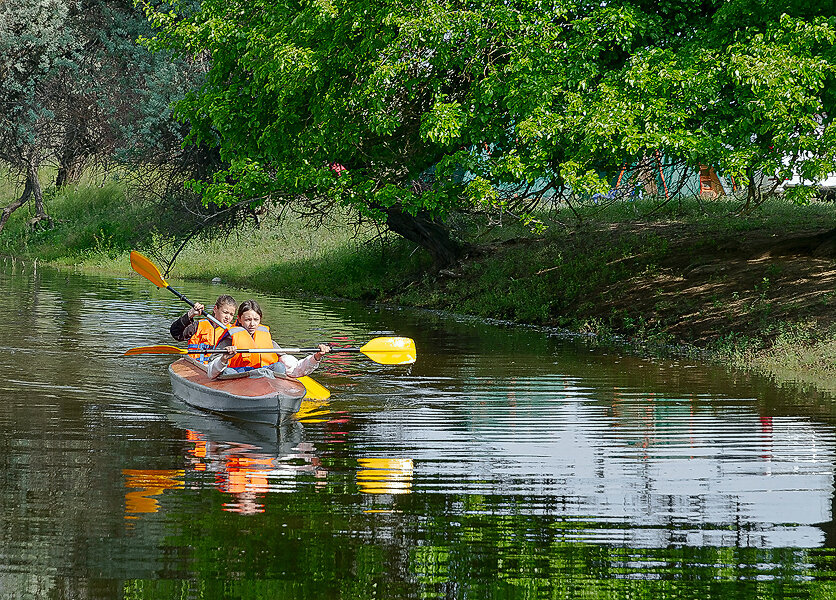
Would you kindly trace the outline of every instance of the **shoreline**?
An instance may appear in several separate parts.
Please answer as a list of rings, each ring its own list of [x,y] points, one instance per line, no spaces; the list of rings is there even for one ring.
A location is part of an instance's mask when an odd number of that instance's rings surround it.
[[[788,340],[757,349],[753,348],[745,336],[740,336],[734,346],[714,346],[702,347],[688,342],[654,334],[643,338],[605,327],[573,330],[565,327],[542,323],[528,323],[502,318],[482,316],[449,308],[430,307],[376,300],[369,303],[357,298],[319,295],[298,290],[294,293],[261,285],[255,279],[243,278],[234,282],[223,280],[223,284],[239,289],[246,288],[266,294],[287,295],[336,301],[357,302],[396,309],[407,308],[455,318],[472,319],[501,326],[530,328],[552,335],[582,342],[592,347],[618,351],[649,360],[685,358],[772,379],[776,386],[790,385],[799,390],[810,389],[827,398],[836,398],[836,379],[832,377],[833,362],[821,369],[781,367],[782,364],[797,362],[798,347],[792,345],[798,339]],[[89,264],[84,262],[69,264],[35,258],[28,259],[5,255],[3,259],[61,270],[67,270],[103,276],[139,276],[128,267],[127,256],[106,265]],[[804,342],[809,353],[836,357],[829,332],[818,331],[824,335],[818,341],[808,335]],[[207,278],[190,276],[172,276],[171,280],[207,282]]]
[[[817,201],[803,207],[777,197],[762,205],[754,215],[740,216],[740,202],[732,197],[704,202],[681,202],[661,212],[654,200],[602,207],[586,206],[542,215],[548,230],[536,235],[513,223],[494,228],[476,220],[468,221],[460,233],[472,244],[459,261],[440,269],[432,265],[428,256],[400,237],[381,235],[374,227],[354,229],[346,216],[336,215],[319,230],[298,219],[264,220],[259,227],[243,228],[230,238],[194,239],[180,254],[170,278],[202,282],[219,277],[226,285],[279,295],[327,298],[443,311],[475,318],[589,336],[597,345],[623,348],[648,357],[668,355],[688,356],[805,384],[836,395],[836,251],[822,254],[796,242],[815,238],[836,227],[834,204]],[[11,259],[117,277],[132,274],[127,255],[134,248],[153,256],[130,229],[113,225],[124,221],[125,190],[112,185],[98,191],[96,215],[79,211],[97,189],[82,187],[52,198],[50,208],[55,223],[51,228],[32,230],[22,214],[14,213],[0,239],[0,253]]]

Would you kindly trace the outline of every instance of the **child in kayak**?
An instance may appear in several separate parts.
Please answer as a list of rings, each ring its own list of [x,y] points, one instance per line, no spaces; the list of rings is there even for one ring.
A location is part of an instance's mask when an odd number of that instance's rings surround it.
[[[217,348],[226,350],[226,354],[221,354],[209,363],[207,373],[211,379],[225,372],[240,372],[265,367],[270,369],[278,374],[296,378],[308,375],[316,369],[323,355],[331,351],[327,344],[319,344],[318,351],[300,360],[290,355],[280,355],[273,353],[256,353],[238,352],[239,349],[268,348],[278,348],[277,344],[273,341],[268,326],[261,324],[263,313],[258,303],[254,300],[247,300],[238,307],[238,318],[235,326],[231,327],[218,343]]]
[[[205,306],[197,303],[185,314],[172,323],[170,327],[170,334],[178,341],[188,341],[188,350],[196,352],[191,357],[203,362],[207,363],[215,356],[201,353],[201,351],[213,348],[220,341],[235,318],[237,305],[233,297],[226,295],[220,295],[212,308],[213,317],[225,327],[218,327],[207,319],[195,321],[195,317],[203,313]]]

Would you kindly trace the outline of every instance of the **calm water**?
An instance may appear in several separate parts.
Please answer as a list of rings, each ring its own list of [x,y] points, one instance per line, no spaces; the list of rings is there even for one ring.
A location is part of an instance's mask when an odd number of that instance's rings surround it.
[[[277,340],[286,345],[312,345],[321,341],[361,343],[377,335],[398,334],[416,339],[419,361],[410,367],[383,367],[354,354],[330,357],[313,377],[334,393],[328,403],[304,403],[301,413],[279,425],[223,418],[189,408],[171,395],[165,356],[121,357],[132,346],[169,343],[168,326],[187,306],[140,278],[108,279],[61,273],[8,262],[0,264],[2,304],[0,407],[0,598],[790,598],[836,598],[834,503],[834,412],[830,399],[689,362],[647,361],[598,350],[548,333],[403,310],[375,309],[348,303],[257,297]],[[208,304],[227,287],[174,283],[185,295]],[[239,301],[249,293],[231,290]]]

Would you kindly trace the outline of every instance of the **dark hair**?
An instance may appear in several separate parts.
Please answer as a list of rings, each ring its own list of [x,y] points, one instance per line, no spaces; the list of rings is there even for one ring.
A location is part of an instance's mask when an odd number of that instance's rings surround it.
[[[238,317],[242,316],[244,312],[251,310],[255,311],[258,314],[260,318],[263,318],[262,310],[259,304],[253,299],[249,299],[241,303],[241,304],[238,308]]]
[[[224,294],[219,296],[216,301],[215,304],[216,307],[220,308],[227,305],[238,306],[235,300],[232,296]]]

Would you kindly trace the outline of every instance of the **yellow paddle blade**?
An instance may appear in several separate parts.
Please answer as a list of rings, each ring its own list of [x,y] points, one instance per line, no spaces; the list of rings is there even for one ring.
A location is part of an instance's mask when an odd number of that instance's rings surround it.
[[[327,400],[331,394],[329,390],[308,376],[304,376],[296,379],[305,386],[307,392],[303,399],[316,400]]]
[[[188,354],[188,350],[170,345],[157,345],[153,346],[148,346],[131,348],[122,355],[129,356],[145,354],[174,354],[183,355]]]
[[[160,272],[154,264],[147,257],[136,251],[130,252],[130,260],[132,268],[135,272],[141,275],[150,281],[159,288],[168,287],[168,283],[163,278]]]
[[[360,348],[361,352],[374,361],[380,364],[392,365],[411,364],[415,362],[417,357],[417,353],[414,341],[412,339],[404,337],[379,337],[371,340]]]

